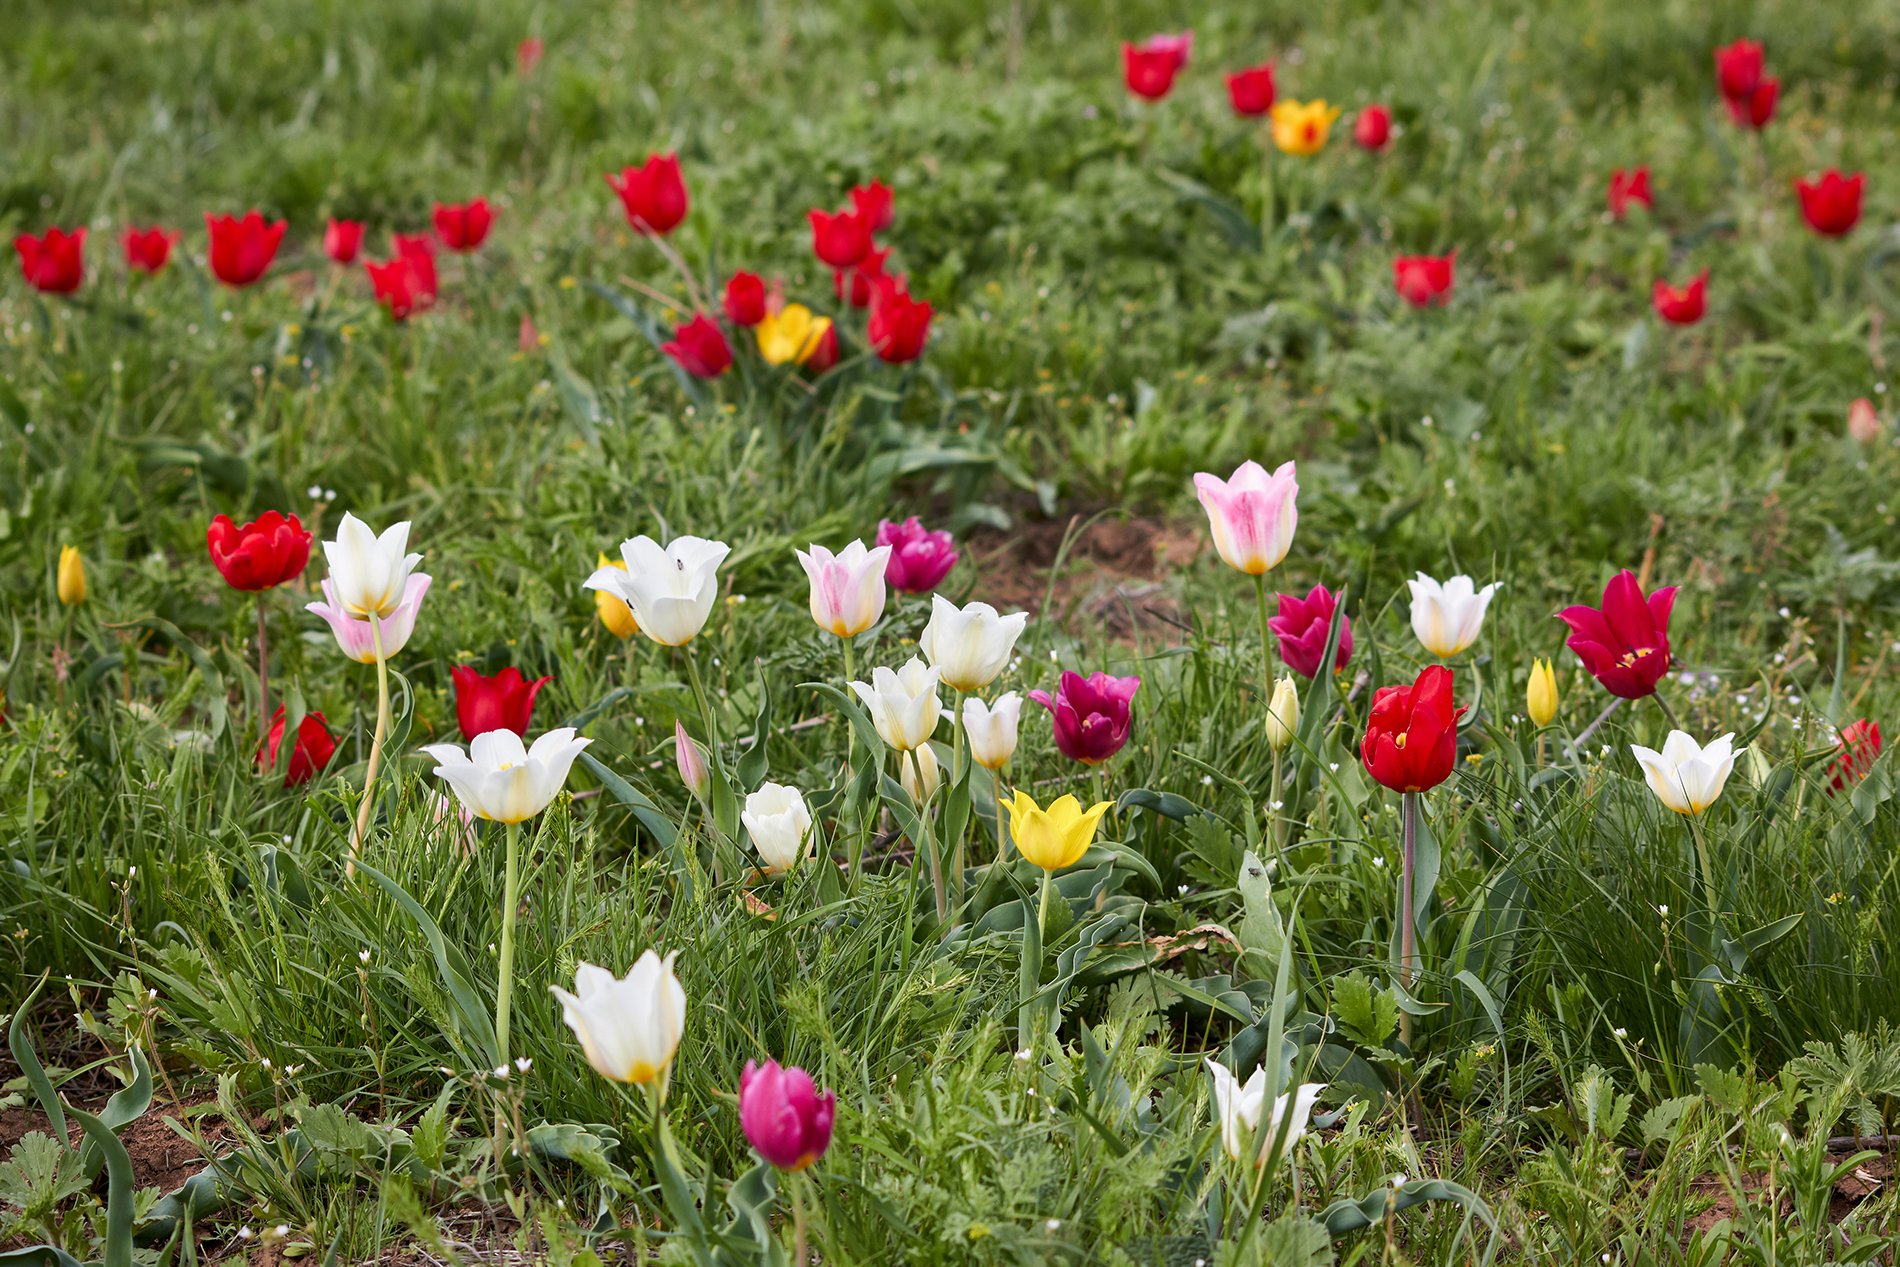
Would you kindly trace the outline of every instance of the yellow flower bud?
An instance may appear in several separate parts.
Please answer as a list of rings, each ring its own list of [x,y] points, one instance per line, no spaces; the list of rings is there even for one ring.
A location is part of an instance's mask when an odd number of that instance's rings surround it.
[[[1300,702],[1293,679],[1289,676],[1281,678],[1275,684],[1264,722],[1265,734],[1270,747],[1275,752],[1281,752],[1292,742],[1300,722]]]
[[[616,595],[603,590],[595,590],[595,596],[598,615],[603,626],[616,637],[623,640],[631,638],[639,629],[631,608],[625,600]],[[618,568],[625,572],[627,566],[622,560],[610,559],[602,553],[598,558],[598,566]]]
[[[1541,728],[1550,724],[1556,715],[1559,707],[1559,691],[1552,666],[1546,658],[1533,661],[1526,693],[1527,713],[1535,724]]]
[[[76,547],[67,544],[61,548],[58,562],[56,588],[58,599],[62,604],[70,607],[82,604],[87,597],[87,581],[84,563]]]
[[[1099,802],[1084,812],[1074,795],[1063,795],[1044,810],[1025,792],[1018,789],[1008,807],[1011,835],[1022,855],[1035,865],[1051,872],[1068,867],[1080,859],[1094,839],[1101,816],[1110,808],[1110,802]]]

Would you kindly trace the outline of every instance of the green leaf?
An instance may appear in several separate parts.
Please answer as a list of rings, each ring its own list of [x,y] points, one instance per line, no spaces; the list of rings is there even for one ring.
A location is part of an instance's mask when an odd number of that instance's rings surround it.
[[[673,845],[677,835],[677,828],[660,807],[588,752],[581,752],[578,758],[618,803],[627,807],[636,819],[663,848]]]
[[[1454,1182],[1440,1179],[1406,1181],[1401,1187],[1394,1187],[1390,1181],[1357,1200],[1341,1199],[1327,1206],[1320,1216],[1330,1234],[1334,1237],[1382,1224],[1387,1216],[1430,1201],[1449,1201],[1464,1208],[1494,1232],[1498,1229],[1495,1219],[1486,1203],[1470,1190]]]
[[[500,1061],[492,1019],[470,982],[459,952],[452,951],[434,920],[402,886],[370,865],[359,861],[356,868],[382,887],[410,917],[429,945],[440,978],[454,1005],[453,1011],[461,1040],[475,1049],[487,1069]]]
[[[15,1009],[8,1033],[9,1049],[40,1106],[52,1125],[55,1135],[62,1139],[67,1137],[68,1131],[62,1104],[39,1059],[25,1028],[25,1019],[47,983],[48,974],[43,973],[39,981],[23,1002]]]
[[[1286,939],[1283,923],[1273,900],[1271,881],[1266,866],[1254,852],[1248,850],[1243,857],[1235,884],[1241,896],[1243,913],[1236,934],[1242,946],[1241,963],[1253,977],[1266,978],[1279,963]]]
[[[133,1169],[128,1152],[111,1129],[98,1117],[77,1108],[70,1108],[70,1113],[80,1124],[88,1141],[103,1154],[108,1177],[107,1219],[103,1262],[106,1267],[131,1267],[133,1250],[133,1226],[135,1194]]]
[[[1400,1011],[1396,994],[1393,990],[1376,988],[1369,977],[1361,971],[1356,971],[1333,979],[1332,986],[1334,1014],[1343,1032],[1361,1046],[1382,1047],[1397,1028]]]

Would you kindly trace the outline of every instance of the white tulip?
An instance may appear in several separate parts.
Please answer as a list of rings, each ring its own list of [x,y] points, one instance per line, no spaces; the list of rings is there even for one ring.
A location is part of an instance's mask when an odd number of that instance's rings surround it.
[[[818,626],[839,637],[852,637],[871,627],[882,616],[886,600],[886,571],[892,547],[883,545],[867,550],[862,541],[855,540],[835,556],[828,548],[815,544],[807,551],[794,551],[810,582],[809,609]]]
[[[1300,715],[1300,703],[1295,683],[1291,676],[1281,678],[1276,682],[1264,721],[1265,735],[1271,749],[1276,753],[1284,750],[1292,741],[1299,727]]]
[[[989,603],[973,602],[960,609],[939,595],[932,595],[932,617],[919,638],[919,646],[926,658],[940,670],[943,683],[958,691],[977,691],[989,685],[1006,667],[1029,616],[1022,611],[1002,617]]]
[[[899,751],[909,751],[925,743],[934,731],[941,708],[938,696],[940,671],[913,656],[898,672],[881,666],[873,671],[871,684],[854,681],[849,684],[865,705],[879,734],[890,747]]]
[[[975,762],[992,771],[999,770],[1011,760],[1018,744],[1021,697],[1013,691],[1000,695],[993,704],[987,705],[980,698],[970,697],[963,701],[963,725]]]
[[[800,791],[787,785],[766,782],[746,797],[740,816],[763,862],[767,876],[787,873],[812,852],[808,844],[812,834],[813,820]]]
[[[610,593],[628,604],[641,631],[656,642],[670,646],[684,646],[701,632],[711,613],[718,587],[716,572],[732,549],[727,543],[690,536],[677,537],[664,548],[644,534],[624,541],[621,548],[625,569],[610,566],[598,568],[584,584],[585,588]]]
[[[674,951],[662,959],[651,949],[645,951],[624,978],[615,978],[609,971],[583,961],[577,965],[575,993],[550,987],[563,1006],[565,1020],[578,1039],[588,1062],[602,1076],[621,1083],[646,1084],[664,1076],[681,1040],[686,1014],[686,994],[673,972]]]
[[[1427,651],[1440,658],[1449,658],[1463,651],[1477,639],[1491,598],[1500,585],[1494,582],[1478,590],[1470,577],[1462,575],[1453,576],[1442,584],[1421,571],[1415,579],[1407,582],[1411,595],[1411,623],[1415,634]]]
[[[329,569],[330,589],[345,612],[358,617],[389,617],[404,601],[409,575],[424,556],[405,552],[411,525],[406,521],[394,525],[379,536],[352,514],[346,513],[338,527],[336,540],[324,542],[322,547]]]
[[[1296,1091],[1278,1095],[1269,1121],[1261,1123],[1266,1084],[1266,1070],[1258,1067],[1244,1085],[1223,1065],[1210,1058],[1205,1062],[1213,1078],[1216,1114],[1225,1151],[1234,1161],[1241,1161],[1251,1140],[1257,1139],[1258,1151],[1254,1165],[1262,1164],[1291,1106],[1292,1117],[1279,1156],[1283,1161],[1306,1132],[1317,1096],[1327,1084],[1302,1083]]]
[[[465,807],[478,818],[505,823],[519,823],[541,812],[562,788],[574,760],[593,740],[577,737],[574,728],[558,728],[543,735],[528,749],[513,731],[495,730],[476,736],[466,754],[455,744],[426,745],[421,749],[439,763],[433,772],[445,780]]]
[[[942,782],[941,767],[931,746],[927,743],[913,751],[900,754],[900,783],[915,806],[922,807],[935,795]]]
[[[1667,808],[1680,814],[1700,815],[1719,798],[1739,754],[1732,746],[1733,734],[1725,734],[1703,747],[1684,731],[1671,730],[1660,753],[1640,745],[1633,745],[1631,750],[1643,768],[1650,789]]]

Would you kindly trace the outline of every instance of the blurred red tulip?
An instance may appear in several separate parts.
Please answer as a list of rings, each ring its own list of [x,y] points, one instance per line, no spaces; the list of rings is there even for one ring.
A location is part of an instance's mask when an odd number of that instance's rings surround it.
[[[309,559],[313,534],[303,527],[298,517],[271,510],[240,527],[227,515],[220,513],[213,518],[207,531],[207,545],[212,563],[232,588],[253,593],[278,586],[303,574]]]
[[[1391,132],[1391,113],[1385,105],[1371,104],[1361,109],[1355,119],[1354,128],[1354,141],[1360,148],[1372,151],[1382,150],[1389,143]]]
[[[167,265],[173,247],[180,235],[157,226],[148,228],[127,227],[121,239],[125,260],[130,269],[155,275]]]
[[[524,737],[530,725],[535,698],[552,677],[526,680],[518,668],[510,666],[491,676],[484,676],[468,665],[456,665],[451,670],[458,724],[465,741],[471,741],[481,734],[496,730],[507,730]]]
[[[831,321],[826,326],[815,347],[804,363],[804,367],[813,374],[821,374],[836,366],[841,355],[836,323]]]
[[[521,318],[518,329],[518,349],[523,353],[530,353],[538,350],[540,346],[540,335],[530,314],[524,313]]]
[[[19,256],[23,275],[28,283],[43,293],[70,293],[78,289],[83,279],[83,246],[88,229],[81,227],[69,232],[50,227],[41,235],[22,234],[16,237],[13,244]]]
[[[1617,168],[1612,171],[1608,186],[1607,201],[1610,213],[1614,219],[1623,220],[1631,204],[1640,204],[1647,209],[1653,210],[1653,198],[1650,186],[1650,172],[1648,166],[1638,166],[1628,170]]]
[[[1848,413],[1847,426],[1849,437],[1862,444],[1871,444],[1878,440],[1882,431],[1881,421],[1871,400],[1862,396],[1851,403]]]
[[[532,76],[539,65],[545,53],[545,42],[539,37],[526,37],[518,43],[516,53],[518,75],[524,79]]]
[[[413,313],[427,306],[415,269],[409,259],[400,255],[388,261],[365,261],[364,266],[372,285],[374,299],[385,307],[394,321],[403,322]]]
[[[692,376],[709,379],[718,377],[730,366],[732,359],[730,346],[718,325],[703,314],[695,314],[690,321],[676,327],[673,340],[662,345],[662,350]]]
[[[1367,771],[1383,786],[1405,794],[1427,791],[1449,778],[1455,764],[1458,720],[1466,708],[1454,706],[1454,681],[1451,669],[1435,663],[1424,668],[1411,686],[1386,686],[1375,693],[1362,746],[1362,761]]]
[[[1764,128],[1772,118],[1778,100],[1779,80],[1774,78],[1764,78],[1752,94],[1744,97],[1725,97],[1724,101],[1736,126],[1758,131]]]
[[[834,270],[834,292],[839,301],[848,301],[853,308],[868,308],[876,295],[877,283],[886,276],[885,263],[890,253],[890,248],[869,250],[854,268]]]
[[[814,208],[808,214],[813,234],[813,251],[820,261],[835,269],[849,268],[859,263],[872,250],[871,223],[857,210],[828,213]]]
[[[332,217],[327,223],[323,241],[323,250],[326,256],[337,265],[346,266],[356,261],[360,254],[365,228],[363,222],[340,219]]]
[[[1694,325],[1705,315],[1709,270],[1705,268],[1685,286],[1677,288],[1659,278],[1653,285],[1652,300],[1655,311],[1666,322],[1677,325]]]
[[[625,168],[620,174],[606,174],[606,180],[619,196],[630,224],[636,232],[664,236],[683,220],[689,208],[689,200],[676,153],[650,155],[643,166]]]
[[[1841,792],[1864,779],[1882,750],[1883,742],[1879,726],[1871,720],[1863,718],[1842,729],[1840,737],[1840,752],[1833,761],[1829,784],[1829,795]]]
[[[933,311],[930,302],[914,300],[902,285],[889,277],[879,281],[867,326],[867,337],[880,359],[890,363],[904,363],[915,359],[921,352],[926,340]]]
[[[493,223],[494,211],[485,199],[479,197],[465,204],[435,204],[433,211],[433,222],[436,234],[448,249],[458,252],[471,252],[483,243]]]
[[[758,325],[767,315],[767,287],[762,277],[755,273],[740,271],[733,275],[725,288],[723,306],[726,315],[735,325],[748,328]]]
[[[438,283],[433,240],[428,234],[406,235],[394,234],[392,241],[398,256],[408,263],[414,275],[415,292],[421,308],[433,306],[438,297]]]
[[[1454,287],[1455,250],[1442,256],[1401,256],[1394,260],[1394,280],[1397,291],[1405,301],[1415,307],[1441,306],[1448,301]]]
[[[1761,42],[1743,39],[1713,50],[1719,90],[1724,99],[1732,100],[1752,98],[1761,85],[1764,71],[1764,54]]]
[[[1816,181],[1798,181],[1796,187],[1804,219],[1816,233],[1831,237],[1845,236],[1860,219],[1865,182],[1864,172],[1845,177],[1836,169],[1829,169]]]
[[[286,771],[283,786],[290,787],[308,783],[327,766],[337,747],[323,714],[313,711],[305,714],[299,725]],[[272,723],[257,753],[257,765],[269,770],[276,769],[287,720],[285,708],[279,707],[275,712]]]
[[[263,277],[275,256],[287,227],[283,219],[268,224],[258,211],[251,210],[242,217],[206,213],[205,217],[209,238],[209,266],[218,280],[229,286],[240,287],[251,285]]]
[[[1231,104],[1237,115],[1249,118],[1264,115],[1272,108],[1276,94],[1273,63],[1269,63],[1227,74],[1226,83]]]
[[[855,187],[849,192],[855,212],[867,223],[871,233],[876,234],[889,228],[893,221],[893,194],[891,189],[875,178],[868,184]]]
[[[1131,93],[1148,100],[1160,100],[1168,94],[1179,71],[1188,64],[1193,34],[1189,31],[1176,35],[1156,34],[1139,45],[1123,42],[1122,53],[1125,85]]]

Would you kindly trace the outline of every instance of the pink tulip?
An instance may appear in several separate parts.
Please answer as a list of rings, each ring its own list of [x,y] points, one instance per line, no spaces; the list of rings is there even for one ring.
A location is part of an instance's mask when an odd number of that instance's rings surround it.
[[[742,1128],[749,1142],[764,1160],[783,1171],[805,1170],[821,1158],[830,1145],[835,1117],[836,1096],[833,1092],[818,1093],[808,1072],[798,1067],[784,1068],[769,1059],[763,1067],[749,1060],[742,1073],[739,1097],[739,1111]]]
[[[1039,690],[1029,692],[1030,697],[1051,713],[1056,748],[1064,755],[1089,765],[1097,765],[1119,752],[1129,739],[1132,722],[1131,701],[1142,681],[1138,676],[1118,677],[1098,671],[1087,678],[1067,670],[1061,675],[1055,696]]]
[[[1288,460],[1269,476],[1263,467],[1251,460],[1239,467],[1227,482],[1209,473],[1198,473],[1193,477],[1198,497],[1206,511],[1217,552],[1228,565],[1248,575],[1262,576],[1283,560],[1290,547],[1297,523],[1297,486],[1295,463]]]
[[[892,547],[886,570],[886,580],[894,588],[904,593],[921,594],[934,590],[954,566],[959,557],[950,532],[926,530],[917,516],[911,516],[898,524],[886,519],[880,521],[876,539],[877,545]]]
[[[1276,638],[1281,658],[1294,671],[1309,679],[1315,677],[1321,665],[1336,605],[1336,596],[1322,585],[1315,585],[1303,600],[1284,593],[1278,596],[1278,612],[1269,622],[1269,628]],[[1349,662],[1353,647],[1350,620],[1342,617],[1334,665],[1335,671],[1343,669]]]

